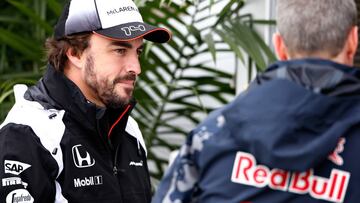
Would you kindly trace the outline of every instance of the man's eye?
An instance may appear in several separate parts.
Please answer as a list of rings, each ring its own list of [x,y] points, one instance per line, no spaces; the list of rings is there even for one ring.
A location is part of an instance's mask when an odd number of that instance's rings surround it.
[[[123,55],[124,54],[125,54],[126,49],[116,49],[115,51],[119,54]]]
[[[144,50],[142,50],[137,50],[138,57],[139,55],[140,57],[143,51]]]

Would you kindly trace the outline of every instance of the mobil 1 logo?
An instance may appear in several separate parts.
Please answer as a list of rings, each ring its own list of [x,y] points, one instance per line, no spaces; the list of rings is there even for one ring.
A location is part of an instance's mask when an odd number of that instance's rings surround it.
[[[74,179],[74,187],[76,188],[89,186],[102,185],[103,183],[103,179],[101,175],[97,175],[99,176],[93,176],[81,178],[78,178]]]

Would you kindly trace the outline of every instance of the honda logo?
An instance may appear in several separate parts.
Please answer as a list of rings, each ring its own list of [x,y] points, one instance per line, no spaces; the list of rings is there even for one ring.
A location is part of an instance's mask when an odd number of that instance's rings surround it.
[[[79,168],[84,168],[93,166],[95,163],[95,161],[90,155],[84,148],[81,144],[79,144],[72,147],[72,153],[75,166]]]

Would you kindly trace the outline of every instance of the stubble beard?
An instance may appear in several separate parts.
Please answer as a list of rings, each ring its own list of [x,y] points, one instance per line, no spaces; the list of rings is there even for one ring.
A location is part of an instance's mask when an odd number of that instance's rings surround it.
[[[97,96],[106,107],[111,108],[123,108],[129,104],[132,98],[133,90],[132,88],[123,88],[124,96],[120,95],[115,90],[116,84],[123,80],[136,80],[136,74],[129,74],[124,76],[118,77],[111,81],[106,78],[98,78],[94,70],[94,60],[92,55],[88,55],[86,59],[85,70],[85,83],[94,91]]]

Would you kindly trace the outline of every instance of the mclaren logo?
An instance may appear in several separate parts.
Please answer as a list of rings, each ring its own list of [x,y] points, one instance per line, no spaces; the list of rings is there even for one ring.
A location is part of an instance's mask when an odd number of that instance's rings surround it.
[[[95,163],[95,161],[85,149],[81,144],[80,144],[73,146],[72,149],[73,160],[76,167],[79,168],[84,168],[93,166]]]
[[[129,163],[129,166],[143,166],[143,161],[141,160],[140,162],[136,162],[132,161]]]

